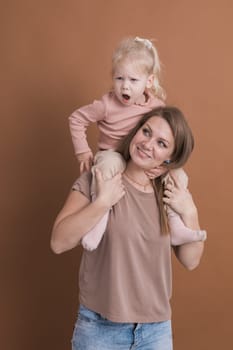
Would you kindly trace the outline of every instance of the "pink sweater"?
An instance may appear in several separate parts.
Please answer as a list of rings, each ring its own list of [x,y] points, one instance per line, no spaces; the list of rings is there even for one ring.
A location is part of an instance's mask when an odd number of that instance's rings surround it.
[[[71,134],[75,152],[76,155],[90,150],[87,140],[86,134],[86,130],[89,124],[97,122],[97,125],[99,130],[98,149],[116,149],[118,143],[137,123],[142,116],[142,115],[156,107],[163,106],[164,102],[150,94],[148,100],[143,104],[135,104],[131,106],[125,106],[120,103],[113,92],[109,92],[103,96],[100,100],[96,100],[91,104],[80,108],[73,112],[69,118],[69,122]]]

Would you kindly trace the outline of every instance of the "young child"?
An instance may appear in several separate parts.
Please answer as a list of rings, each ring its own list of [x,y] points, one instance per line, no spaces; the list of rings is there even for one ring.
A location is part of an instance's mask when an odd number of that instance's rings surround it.
[[[83,107],[73,112],[69,118],[70,128],[75,153],[80,164],[80,172],[89,171],[94,160],[94,165],[92,168],[93,177],[92,192],[92,200],[95,200],[95,168],[98,167],[102,173],[105,180],[124,170],[125,164],[119,153],[115,152],[120,140],[133,128],[142,116],[142,115],[156,107],[165,105],[165,93],[160,84],[160,63],[157,51],[150,40],[137,37],[133,38],[127,38],[122,41],[116,49],[112,58],[112,72],[113,88],[99,100],[95,100],[92,104]],[[204,231],[194,231],[185,227],[179,215],[169,209],[168,214],[168,219],[171,232],[171,245],[178,245],[194,241],[202,240],[206,239]],[[97,247],[105,231],[108,219],[108,214],[107,212],[97,225],[83,237],[82,242],[83,247],[88,250],[92,250]],[[87,141],[86,134],[86,130],[89,124],[97,122],[99,132],[98,147],[100,151],[96,154],[95,159]],[[187,177],[183,170],[179,168],[179,173],[182,173],[184,178],[183,185],[187,187]],[[154,170],[153,174],[148,174],[148,176],[158,176],[158,170]],[[182,175],[178,176],[182,179]]]

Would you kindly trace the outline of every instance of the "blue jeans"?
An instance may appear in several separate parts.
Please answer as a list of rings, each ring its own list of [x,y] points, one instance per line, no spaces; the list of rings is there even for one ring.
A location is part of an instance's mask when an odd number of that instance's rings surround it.
[[[167,321],[151,323],[118,323],[110,321],[104,318],[99,314],[92,311],[81,305],[80,305],[78,317],[73,334],[72,343],[72,350],[172,350],[172,341],[171,320]]]

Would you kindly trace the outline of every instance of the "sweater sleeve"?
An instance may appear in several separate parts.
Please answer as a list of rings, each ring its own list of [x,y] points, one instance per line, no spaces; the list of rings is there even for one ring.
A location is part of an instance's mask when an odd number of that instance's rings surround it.
[[[90,123],[94,123],[104,119],[105,115],[106,108],[104,98],[100,100],[96,100],[91,104],[82,107],[74,111],[69,117],[69,126],[72,140],[74,149],[76,155],[84,152],[91,151],[87,141],[87,136],[86,132],[88,127]]]

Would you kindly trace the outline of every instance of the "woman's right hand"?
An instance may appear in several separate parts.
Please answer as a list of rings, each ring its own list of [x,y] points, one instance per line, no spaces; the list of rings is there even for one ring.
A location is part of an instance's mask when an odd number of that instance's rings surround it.
[[[96,201],[98,200],[103,205],[110,208],[118,202],[125,194],[124,186],[122,180],[122,174],[120,173],[116,174],[115,176],[110,179],[104,180],[101,172],[97,167],[95,170],[97,192]]]

